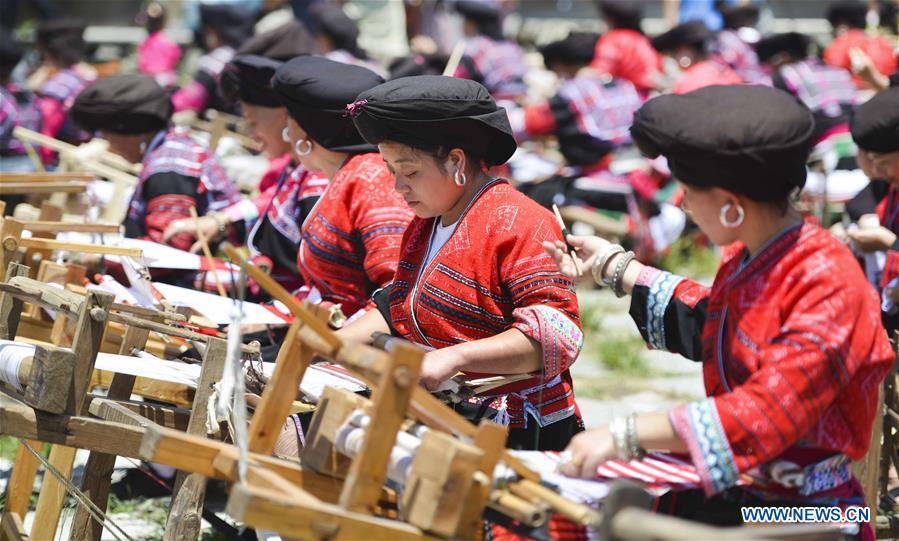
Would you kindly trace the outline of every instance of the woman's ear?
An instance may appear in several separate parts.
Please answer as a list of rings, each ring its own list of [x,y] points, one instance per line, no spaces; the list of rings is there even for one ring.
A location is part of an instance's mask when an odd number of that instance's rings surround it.
[[[452,165],[452,167],[461,171],[465,171],[466,162],[466,158],[465,154],[463,150],[459,148],[455,148],[449,151],[449,161]]]

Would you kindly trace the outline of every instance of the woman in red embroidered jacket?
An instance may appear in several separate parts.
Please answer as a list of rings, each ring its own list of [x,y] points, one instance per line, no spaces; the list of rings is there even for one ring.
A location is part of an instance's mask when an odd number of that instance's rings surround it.
[[[311,299],[341,305],[343,312],[350,317],[370,307],[370,294],[392,280],[397,267],[399,246],[402,234],[412,217],[412,212],[394,190],[390,174],[375,148],[362,139],[345,110],[346,104],[352,102],[356,95],[383,82],[378,75],[367,69],[318,57],[307,56],[292,59],[277,70],[272,82],[274,90],[286,107],[290,116],[287,129],[301,163],[307,170],[323,174],[331,180],[315,207],[310,211],[302,227],[297,265],[309,290],[302,293]]]
[[[85,89],[74,102],[73,114],[77,122],[88,130],[99,131],[110,144],[110,150],[133,162],[142,161],[142,167],[125,222],[126,235],[161,242],[166,228],[173,220],[190,217],[190,207],[195,207],[200,216],[237,202],[239,194],[208,147],[191,138],[188,130],[168,127],[173,105],[163,89],[151,77],[138,75],[119,75],[102,79]],[[169,237],[166,244],[188,251],[196,239],[186,232]]]
[[[261,146],[261,151],[270,159],[270,167],[260,181],[258,196],[243,199],[219,212],[212,212],[196,220],[175,220],[166,230],[164,240],[175,234],[186,232],[196,235],[198,229],[209,239],[215,239],[231,228],[236,229],[250,248],[252,262],[270,269],[270,274],[281,285],[292,292],[304,284],[297,263],[301,225],[328,183],[322,174],[311,173],[296,161],[291,142],[285,136],[288,115],[286,109],[270,86],[270,81],[282,62],[255,55],[240,55],[230,62],[223,72],[220,84],[223,97],[232,103],[239,101],[241,110],[251,135]],[[263,293],[252,283],[249,288],[254,295]],[[197,241],[190,251],[198,251],[200,247]]]
[[[848,229],[848,236],[858,250],[864,253],[865,266],[870,280],[882,293],[882,305],[884,321],[890,331],[899,329],[899,254],[899,194],[897,187],[899,183],[899,88],[890,88],[879,93],[858,108],[852,116],[850,126],[853,139],[858,147],[858,163],[872,181],[868,204],[864,210],[856,210],[857,214],[870,214],[859,216],[858,223],[859,227]],[[888,187],[884,195],[880,187],[884,180]]]
[[[511,427],[508,446],[535,449],[561,449],[582,426],[568,369],[580,351],[582,340],[577,304],[571,281],[559,274],[538,241],[561,239],[560,230],[551,213],[515,190],[506,180],[490,178],[486,168],[504,163],[517,148],[504,109],[498,108],[486,89],[476,82],[440,76],[420,76],[397,79],[360,94],[350,108],[361,133],[369,142],[377,144],[395,179],[396,188],[417,214],[403,237],[398,271],[391,285],[374,295],[379,308],[344,330],[347,339],[368,340],[373,331],[389,332],[430,349],[421,370],[421,383],[431,390],[460,371],[470,376],[528,374],[532,377],[476,397],[459,408],[471,419],[490,418]]]
[[[650,100],[636,115],[632,135],[637,146],[649,156],[663,154],[685,190],[685,204],[695,222],[717,245],[729,246],[711,288],[633,261],[633,255],[599,238],[569,237],[568,241],[579,248],[597,281],[611,285],[619,295],[632,294],[631,314],[647,343],[701,361],[708,398],[678,406],[668,412],[632,416],[577,436],[569,447],[568,473],[593,478],[598,464],[615,457],[630,459],[648,449],[688,452],[700,475],[704,493],[679,495],[674,510],[697,520],[739,524],[741,505],[865,505],[860,486],[848,470],[849,461],[861,458],[867,450],[881,381],[892,365],[893,354],[879,319],[878,300],[848,250],[826,231],[805,222],[788,204],[788,195],[803,185],[814,123],[810,111],[784,92],[760,86],[709,87],[680,96],[670,95]],[[572,264],[558,246],[545,245],[569,276]]]

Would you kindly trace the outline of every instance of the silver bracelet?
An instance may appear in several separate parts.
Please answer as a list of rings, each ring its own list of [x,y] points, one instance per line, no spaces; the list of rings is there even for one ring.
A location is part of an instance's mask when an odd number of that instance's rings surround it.
[[[611,284],[616,296],[620,298],[626,295],[623,289],[623,279],[625,271],[630,262],[635,259],[635,254],[631,251],[627,251],[621,258],[617,264],[615,270]]]
[[[609,430],[612,437],[616,452],[617,457],[621,460],[626,461],[630,460],[627,438],[627,422],[625,418],[621,417],[617,417],[609,424]]]
[[[636,414],[630,414],[626,420],[626,426],[625,437],[628,453],[631,459],[635,458],[640,459],[645,455],[645,451],[641,448],[636,427]]]
[[[617,244],[610,244],[605,247],[598,255],[594,262],[593,266],[591,270],[594,280],[600,287],[610,285],[604,278],[603,273],[610,259],[615,255],[620,253],[624,253],[624,248]]]

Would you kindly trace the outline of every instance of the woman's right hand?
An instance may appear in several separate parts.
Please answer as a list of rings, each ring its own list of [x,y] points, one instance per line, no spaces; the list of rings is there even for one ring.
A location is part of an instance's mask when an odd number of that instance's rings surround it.
[[[597,255],[604,247],[610,245],[609,241],[596,236],[588,236],[568,235],[566,238],[569,244],[575,249],[583,275],[589,275]],[[554,244],[545,240],[542,244],[549,255],[551,255],[563,274],[568,277],[576,280],[582,276],[578,271],[568,252],[565,243],[557,240]]]
[[[198,238],[197,232],[200,231],[207,240],[213,240],[219,235],[219,227],[217,221],[213,218],[209,216],[203,216],[196,219],[180,219],[174,220],[168,225],[163,234],[162,242],[165,243],[173,236],[181,233],[185,233],[195,238]],[[195,251],[192,246],[191,251]]]

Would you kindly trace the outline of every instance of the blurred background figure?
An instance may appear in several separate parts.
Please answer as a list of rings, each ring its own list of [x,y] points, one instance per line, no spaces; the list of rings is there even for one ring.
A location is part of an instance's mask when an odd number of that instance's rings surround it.
[[[380,74],[384,71],[378,65],[370,61],[368,55],[358,44],[359,34],[359,26],[356,21],[347,15],[339,3],[320,2],[312,6],[309,11],[314,30],[314,37],[320,53],[328,59],[347,64],[359,65]]]
[[[671,60],[665,67],[674,80],[670,90],[677,94],[687,93],[706,86],[742,84],[744,80],[727,65],[715,58],[709,56],[709,45],[714,36],[702,21],[695,20],[677,26],[653,39],[651,45]]]
[[[595,71],[630,81],[644,97],[658,86],[661,80],[661,58],[641,29],[642,7],[640,3],[627,0],[599,0],[598,5],[601,16],[608,29],[597,41],[592,66]]]
[[[42,119],[42,134],[67,142],[77,144],[87,141],[90,137],[88,133],[80,129],[69,116],[69,112],[75,99],[83,89],[97,78],[96,70],[85,61],[87,48],[83,35],[87,24],[80,19],[55,19],[41,23],[36,30],[36,47],[41,56],[42,64],[28,80],[28,86],[34,89]],[[45,147],[40,152],[45,163],[52,163],[55,159],[55,152]]]
[[[167,88],[175,86],[177,79],[176,69],[181,56],[181,48],[163,32],[166,25],[167,18],[165,10],[161,4],[153,1],[136,17],[135,22],[145,28],[148,36],[138,45],[137,54],[138,70],[142,73],[153,77],[160,86]]]
[[[865,31],[867,25],[868,5],[859,1],[850,0],[833,4],[828,10],[827,19],[832,27],[834,39],[823,51],[823,62],[853,72],[853,53],[857,50],[865,54],[879,73],[886,76],[896,71],[897,63],[893,47],[883,36],[868,35]],[[858,88],[870,88],[870,84],[855,75],[854,80]]]
[[[742,6],[721,7],[723,27],[710,46],[711,53],[730,67],[747,83],[771,85],[771,81],[761,68],[758,57],[752,46],[760,40],[761,35],[756,28],[759,18],[759,8],[750,4]]]
[[[196,73],[190,82],[174,94],[172,100],[176,111],[193,110],[202,113],[207,108],[227,110],[217,91],[218,78],[225,65],[234,57],[236,48],[240,47],[253,33],[253,20],[252,13],[239,4],[200,4],[200,25],[196,33],[197,44],[205,53],[199,60]]]
[[[18,125],[38,132],[41,127],[41,118],[32,93],[25,89],[21,88],[12,81],[12,72],[22,59],[23,49],[6,31],[0,29],[0,172],[32,171],[34,166],[23,145],[18,139],[13,138],[13,131]]]
[[[464,56],[455,71],[454,76],[473,80],[484,85],[495,99],[514,101],[523,97],[527,92],[525,78],[528,68],[521,47],[515,42],[504,38],[502,30],[502,12],[500,3],[495,0],[456,0],[455,8],[464,20]]]

